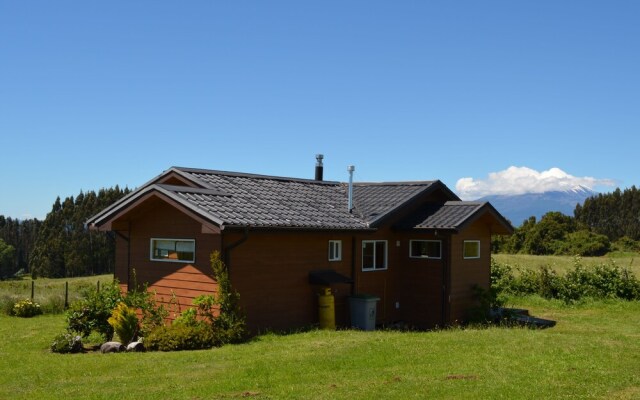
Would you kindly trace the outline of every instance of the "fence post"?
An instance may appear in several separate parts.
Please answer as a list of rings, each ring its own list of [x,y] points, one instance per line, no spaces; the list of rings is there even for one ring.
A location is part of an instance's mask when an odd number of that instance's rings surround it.
[[[65,299],[64,308],[67,309],[68,309],[68,287],[69,289],[68,281],[66,281],[65,284]]]
[[[98,279],[97,284],[97,291],[99,294],[100,290],[100,282]]]
[[[36,282],[32,280],[31,283],[31,299],[33,302],[34,297],[35,283]]]

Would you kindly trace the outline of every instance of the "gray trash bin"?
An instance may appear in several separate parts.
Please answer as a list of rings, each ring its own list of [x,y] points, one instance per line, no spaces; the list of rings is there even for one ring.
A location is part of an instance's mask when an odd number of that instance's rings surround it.
[[[375,330],[376,318],[376,311],[377,303],[380,299],[379,297],[365,294],[358,294],[349,297],[351,324],[353,328],[361,329],[367,331],[371,331]]]

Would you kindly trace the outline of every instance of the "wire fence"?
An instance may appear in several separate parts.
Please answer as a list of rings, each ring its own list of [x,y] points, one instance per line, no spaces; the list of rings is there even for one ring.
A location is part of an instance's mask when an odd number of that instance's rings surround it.
[[[0,306],[4,307],[8,307],[16,302],[21,300],[30,299],[40,304],[47,313],[58,313],[63,312],[74,302],[83,298],[89,289],[94,288],[99,291],[104,284],[112,280],[113,276],[100,276],[96,277],[61,279],[38,279],[34,280],[28,279],[0,281]]]

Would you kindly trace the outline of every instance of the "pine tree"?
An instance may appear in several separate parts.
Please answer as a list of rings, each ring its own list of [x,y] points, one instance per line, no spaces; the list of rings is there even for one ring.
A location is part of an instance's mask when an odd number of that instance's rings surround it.
[[[51,277],[78,276],[113,272],[115,256],[115,243],[112,237],[103,232],[93,232],[86,229],[83,223],[89,218],[130,192],[127,187],[123,190],[117,187],[109,189],[101,189],[97,195],[92,191],[85,193],[81,191],[77,197],[69,197],[62,201],[57,198],[50,212],[43,223],[31,257],[32,275]]]

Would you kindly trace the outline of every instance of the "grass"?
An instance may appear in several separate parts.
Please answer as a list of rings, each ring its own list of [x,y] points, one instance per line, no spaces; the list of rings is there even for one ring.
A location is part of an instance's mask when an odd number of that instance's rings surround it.
[[[53,337],[63,329],[63,316],[45,315],[29,319],[22,319],[0,315],[0,398],[23,399],[113,399],[190,399],[231,398],[281,399],[285,398],[325,399],[418,398],[469,399],[530,399],[547,398],[628,399],[640,397],[640,302],[611,301],[583,303],[573,306],[532,297],[510,299],[511,305],[530,309],[534,315],[558,320],[557,327],[545,330],[533,330],[522,328],[454,329],[428,332],[360,331],[313,331],[288,335],[264,335],[249,343],[210,350],[167,353],[87,354],[63,355],[49,353],[48,347]]]
[[[45,313],[59,313],[63,311],[65,298],[65,282],[69,282],[69,291],[68,298],[69,304],[76,300],[81,298],[83,291],[91,287],[96,287],[98,283],[102,284],[113,281],[113,274],[86,277],[57,279],[41,278],[32,281],[32,278],[25,278],[13,280],[0,281],[0,313],[10,307],[16,302],[31,297],[31,292],[32,282],[34,283],[34,301],[41,304]]]
[[[538,269],[542,266],[549,266],[557,272],[562,275],[573,268],[575,258],[571,256],[546,256],[515,254],[493,254],[492,257],[500,263],[505,263],[527,269]],[[614,261],[618,266],[627,268],[633,272],[638,277],[640,277],[640,254],[634,253],[613,253],[603,257],[581,257],[582,265],[586,267]]]

